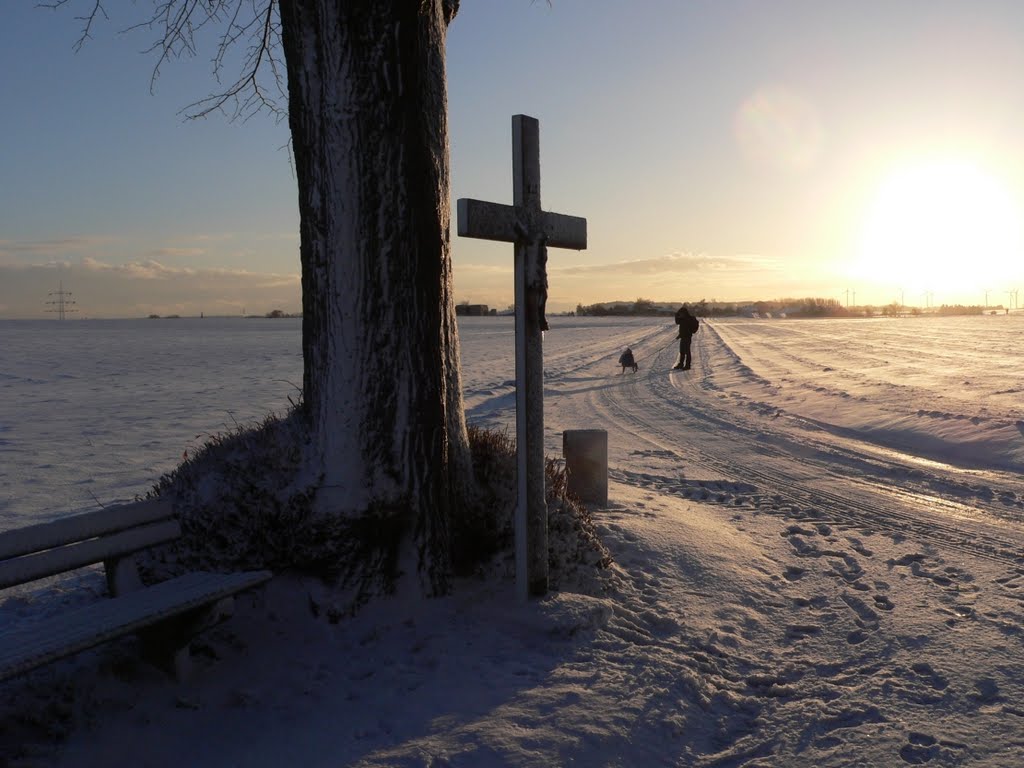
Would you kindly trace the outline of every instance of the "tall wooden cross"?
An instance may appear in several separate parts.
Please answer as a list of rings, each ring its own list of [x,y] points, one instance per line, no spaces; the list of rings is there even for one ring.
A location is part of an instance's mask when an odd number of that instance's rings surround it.
[[[515,525],[517,591],[522,599],[545,594],[548,587],[547,509],[545,494],[543,395],[543,331],[548,328],[544,314],[547,295],[547,246],[581,250],[587,248],[586,219],[542,211],[540,195],[539,125],[536,118],[516,114],[512,119],[513,159],[513,206],[464,198],[457,201],[458,235],[514,243],[515,301],[516,434],[518,491]]]

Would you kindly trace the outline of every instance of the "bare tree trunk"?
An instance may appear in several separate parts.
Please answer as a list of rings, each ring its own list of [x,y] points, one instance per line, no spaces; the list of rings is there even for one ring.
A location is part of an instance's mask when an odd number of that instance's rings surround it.
[[[418,547],[420,571],[430,592],[445,591],[449,570],[449,522],[451,510],[460,501],[469,468],[451,275],[445,45],[447,29],[458,0],[280,0],[282,36],[288,73],[289,113],[299,190],[303,306],[304,406],[310,429],[310,467],[321,476],[315,504],[321,513],[366,520],[378,515]]]

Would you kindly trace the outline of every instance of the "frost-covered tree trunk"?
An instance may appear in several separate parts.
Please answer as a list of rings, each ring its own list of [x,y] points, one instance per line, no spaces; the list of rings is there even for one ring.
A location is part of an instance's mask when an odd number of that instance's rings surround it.
[[[310,462],[321,477],[315,503],[319,513],[379,522],[382,530],[402,530],[405,540],[416,543],[428,591],[439,592],[448,586],[450,512],[460,499],[469,468],[451,275],[445,44],[448,25],[457,8],[458,0],[280,0],[281,29],[288,76],[289,114],[299,191],[303,308],[304,406],[310,429]]]

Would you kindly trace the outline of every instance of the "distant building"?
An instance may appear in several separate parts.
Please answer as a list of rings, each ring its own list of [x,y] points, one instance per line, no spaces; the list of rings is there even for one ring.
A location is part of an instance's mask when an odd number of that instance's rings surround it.
[[[488,305],[478,304],[460,304],[456,306],[456,315],[461,316],[485,316],[490,314]]]

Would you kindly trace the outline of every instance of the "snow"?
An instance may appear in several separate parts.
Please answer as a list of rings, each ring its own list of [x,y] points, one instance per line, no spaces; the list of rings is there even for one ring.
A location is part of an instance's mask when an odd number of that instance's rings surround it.
[[[213,435],[227,432],[272,412],[283,412],[302,392],[301,319],[168,318],[149,320],[0,321],[0,528],[14,527],[64,514],[96,508],[97,502],[126,501],[149,490],[160,475],[173,469],[186,451],[193,452]]]
[[[143,766],[488,766],[609,765],[777,766],[1024,765],[1024,604],[1024,425],[1017,354],[1024,331],[1024,315],[990,317],[865,320],[726,319],[706,321],[694,340],[694,369],[675,372],[674,326],[659,319],[553,318],[545,340],[546,449],[557,457],[565,429],[602,428],[609,432],[609,506],[590,510],[616,562],[612,590],[602,593],[598,583],[523,604],[507,579],[463,581],[449,598],[422,601],[411,591],[372,603],[355,618],[330,623],[330,589],[284,573],[262,595],[241,598],[236,617],[201,637],[193,680],[177,684],[139,661],[133,641],[113,643],[3,685],[0,749],[11,765],[86,766],[116,763]],[[513,429],[514,409],[511,318],[460,319],[467,416],[474,423]],[[85,576],[0,604],[0,622],[23,620],[99,589]],[[40,456],[48,452],[60,415],[24,423],[11,411],[4,414],[5,435],[38,434]],[[641,370],[622,374],[616,359],[625,346],[632,347]],[[115,408],[94,417],[109,432],[119,416]],[[106,489],[96,477],[97,495],[125,487],[118,477]],[[140,369],[160,352],[136,354]]]

